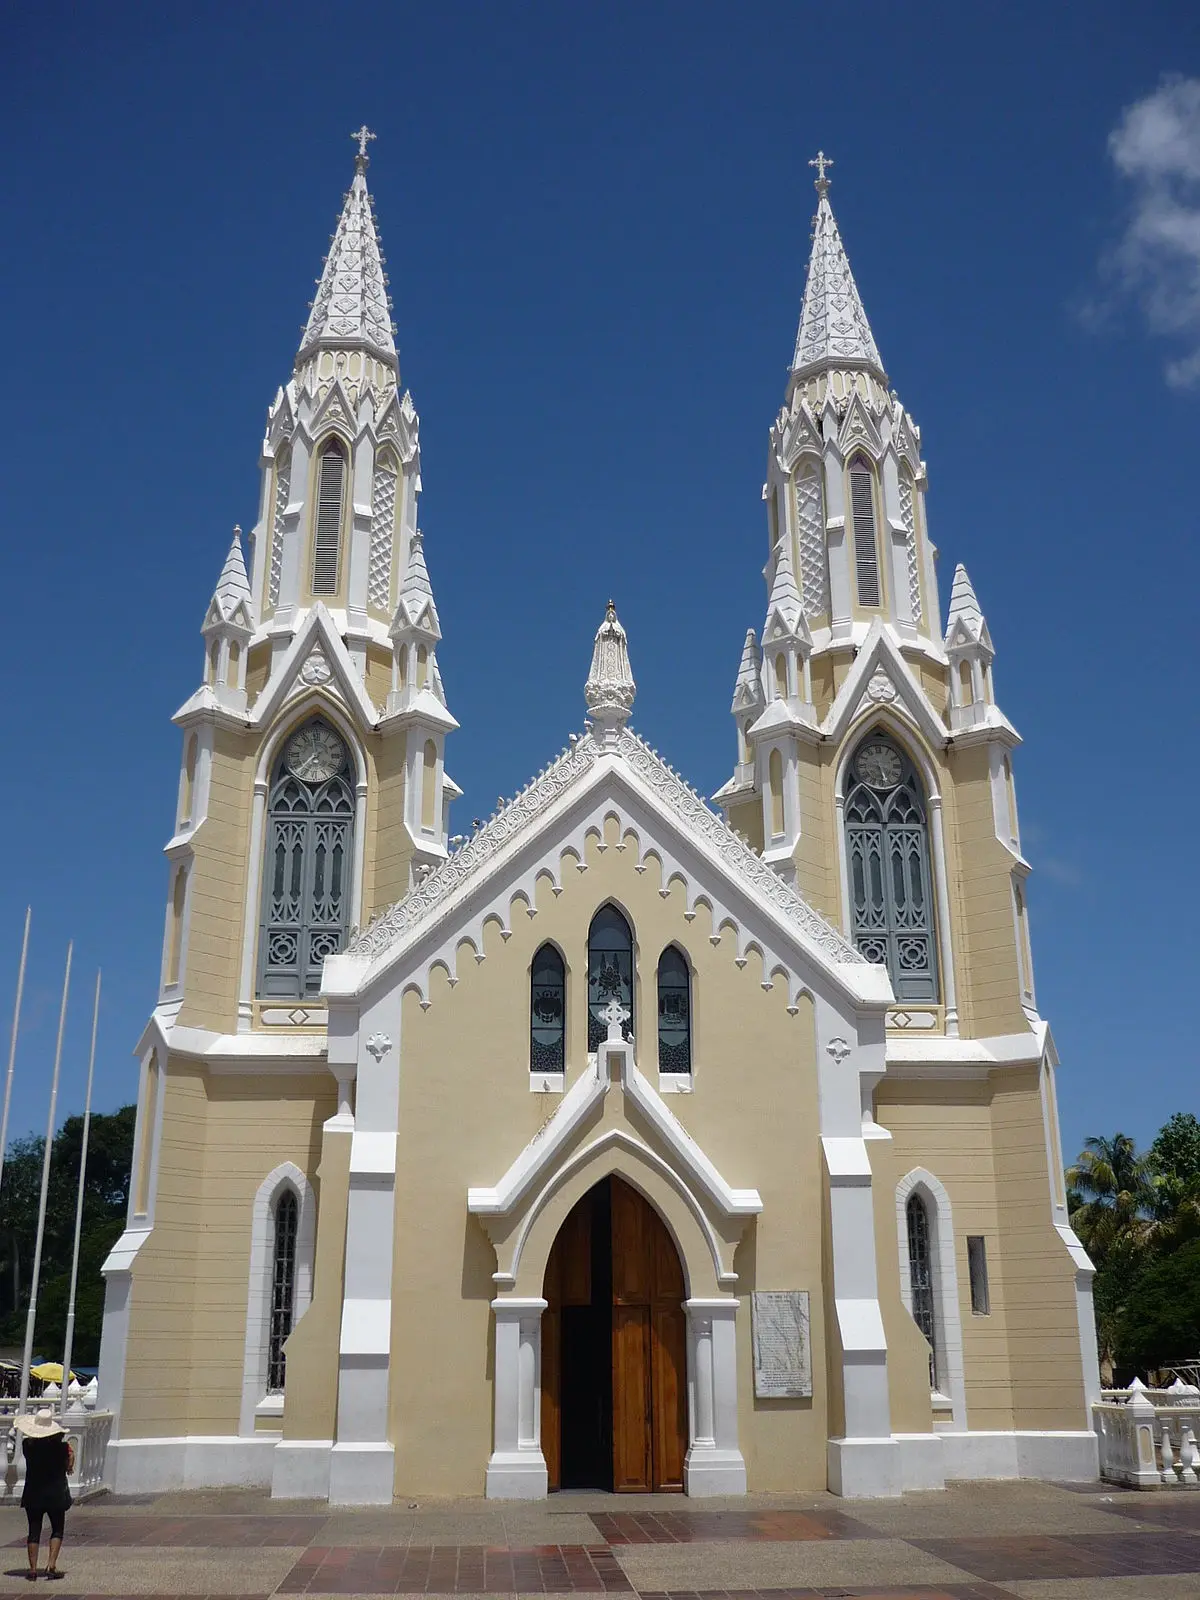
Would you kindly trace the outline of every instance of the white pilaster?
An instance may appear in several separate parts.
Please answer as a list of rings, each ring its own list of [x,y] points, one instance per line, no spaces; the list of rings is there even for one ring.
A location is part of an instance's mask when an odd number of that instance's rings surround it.
[[[688,1400],[690,1441],[684,1467],[685,1491],[694,1498],[746,1493],[746,1466],[738,1445],[736,1316],[739,1303],[736,1297],[717,1299],[690,1299],[684,1303],[688,1316]]]
[[[542,1499],[548,1494],[548,1473],[540,1442],[541,1376],[541,1316],[548,1303],[542,1298],[498,1298],[491,1303],[495,1319],[494,1395],[494,1448],[487,1466],[485,1482],[488,1499]]]

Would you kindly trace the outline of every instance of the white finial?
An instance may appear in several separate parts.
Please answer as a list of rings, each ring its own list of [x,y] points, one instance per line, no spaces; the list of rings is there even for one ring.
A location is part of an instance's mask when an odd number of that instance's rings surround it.
[[[826,169],[835,164],[832,158],[827,158],[823,151],[819,150],[816,158],[809,161],[808,165],[816,169],[818,174],[814,184],[819,196],[823,197],[827,194],[831,181],[826,178]]]
[[[820,197],[813,227],[813,240],[792,368],[793,374],[803,376],[828,367],[872,370],[882,382],[887,380],[828,198],[829,180],[825,174],[832,161],[821,152],[810,164],[819,174],[814,183]]]
[[[368,159],[367,154],[367,143],[379,137],[375,133],[370,131],[365,123],[349,136],[358,142],[358,159],[365,164]]]
[[[614,996],[599,1013],[599,1017],[607,1026],[607,1042],[623,1043],[622,1026],[630,1018],[630,1012]]]
[[[597,725],[599,742],[612,745],[621,727],[628,721],[636,691],[629,661],[626,634],[617,617],[614,603],[610,598],[606,610],[606,615],[595,636],[591,669],[585,687],[585,698],[589,715]]]

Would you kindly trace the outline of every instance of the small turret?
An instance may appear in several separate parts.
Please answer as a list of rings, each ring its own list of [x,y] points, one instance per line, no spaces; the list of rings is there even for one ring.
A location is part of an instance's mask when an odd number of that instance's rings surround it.
[[[762,636],[764,701],[781,700],[792,710],[812,706],[810,665],[812,642],[793,568],[789,539],[786,535],[777,543],[774,555],[774,570]]]
[[[231,710],[244,710],[246,702],[245,687],[245,653],[254,632],[254,611],[251,591],[241,545],[241,527],[235,526],[231,545],[207,611],[201,631],[206,641],[205,681],[221,704]]]
[[[995,701],[992,677],[992,664],[995,653],[985,619],[965,567],[960,563],[955,569],[944,645],[950,665],[950,717],[952,729],[963,729],[986,722]]]

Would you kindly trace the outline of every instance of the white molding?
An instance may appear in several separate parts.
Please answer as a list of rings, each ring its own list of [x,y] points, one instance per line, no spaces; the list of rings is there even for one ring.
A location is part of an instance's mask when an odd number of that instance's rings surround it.
[[[289,1187],[296,1195],[299,1206],[297,1224],[292,1329],[296,1327],[311,1302],[315,1251],[316,1215],[316,1194],[304,1173],[292,1161],[284,1161],[262,1180],[256,1192],[251,1213],[251,1236],[239,1432],[243,1436],[254,1435],[259,1410],[267,1397],[267,1375],[273,1271],[273,1238],[272,1211],[279,1196]]]
[[[227,1436],[181,1436],[111,1440],[105,1453],[104,1484],[115,1493],[165,1493],[173,1490],[228,1487],[265,1488],[270,1484],[273,1454],[279,1441],[269,1433],[255,1437]]]
[[[548,1304],[544,1298],[500,1298],[491,1301],[494,1320],[494,1445],[485,1473],[485,1495],[491,1499],[544,1499],[548,1492],[548,1470],[541,1447],[541,1317]]]
[[[295,1440],[283,1439],[277,1443],[272,1457],[271,1494],[272,1499],[305,1499],[328,1500],[330,1496],[330,1466],[333,1440]]]
[[[964,1430],[968,1426],[962,1329],[958,1288],[956,1250],[951,1202],[944,1186],[929,1170],[919,1167],[908,1172],[896,1185],[895,1203],[901,1296],[906,1310],[912,1315],[911,1269],[909,1264],[906,1208],[909,1197],[917,1191],[926,1199],[931,1235],[931,1259],[934,1269],[934,1300],[938,1347],[936,1365],[938,1382],[951,1401],[955,1429]]]

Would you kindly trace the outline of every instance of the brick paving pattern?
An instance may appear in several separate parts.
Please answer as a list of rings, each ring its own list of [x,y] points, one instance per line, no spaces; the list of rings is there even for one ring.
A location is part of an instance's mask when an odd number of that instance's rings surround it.
[[[312,1547],[304,1553],[277,1589],[277,1594],[499,1594],[599,1592],[632,1592],[632,1586],[607,1546],[590,1547],[550,1545],[519,1549],[472,1546],[407,1545],[379,1547]]]
[[[876,1536],[871,1529],[847,1515],[836,1511],[784,1511],[756,1512],[725,1511],[719,1512],[688,1512],[591,1514],[600,1536],[611,1546],[636,1544],[685,1543],[707,1540],[796,1541],[869,1538]]]
[[[997,1582],[1040,1579],[1072,1579],[1200,1573],[1200,1538],[1193,1534],[1180,1535],[1157,1531],[1078,1535],[1006,1536],[986,1538],[944,1539],[912,1539],[912,1545],[986,1580]]]

